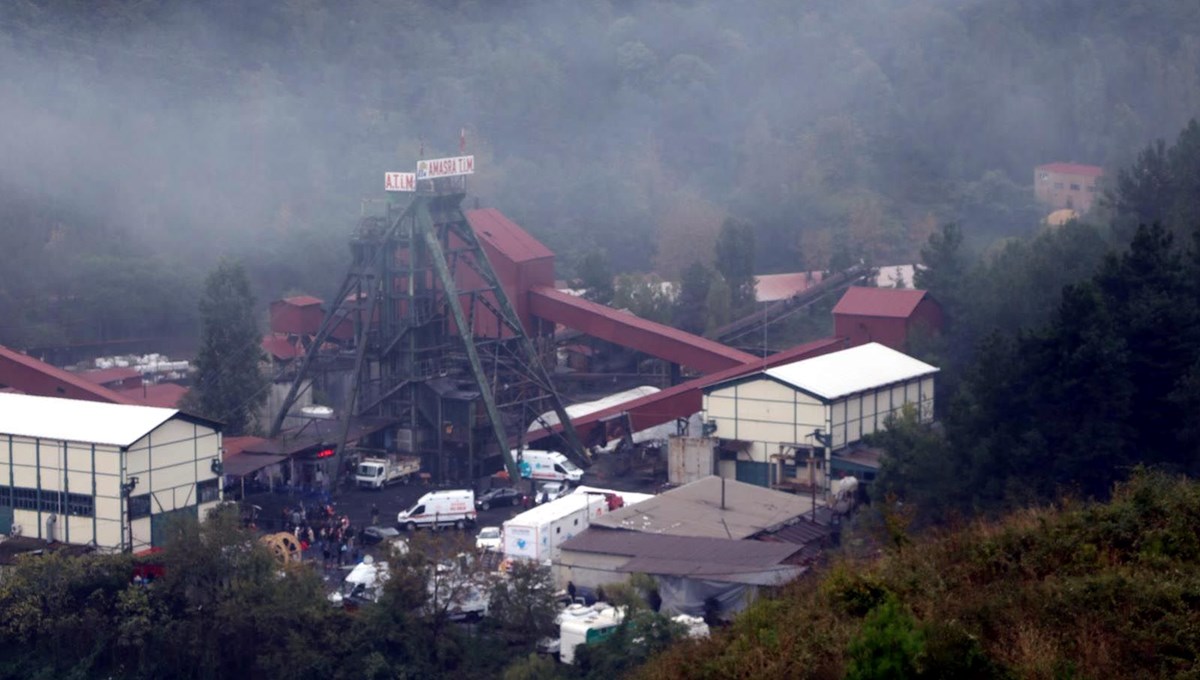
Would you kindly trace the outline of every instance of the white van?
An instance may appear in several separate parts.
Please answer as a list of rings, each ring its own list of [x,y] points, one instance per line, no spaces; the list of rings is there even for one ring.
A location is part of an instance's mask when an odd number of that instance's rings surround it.
[[[564,481],[577,482],[581,480],[584,471],[572,463],[563,453],[541,450],[525,450],[520,456],[519,467],[522,477],[542,481]]]
[[[437,528],[451,526],[461,529],[475,522],[476,514],[474,491],[469,489],[436,491],[424,494],[412,508],[399,512],[397,518],[397,525],[412,531],[422,526]]]

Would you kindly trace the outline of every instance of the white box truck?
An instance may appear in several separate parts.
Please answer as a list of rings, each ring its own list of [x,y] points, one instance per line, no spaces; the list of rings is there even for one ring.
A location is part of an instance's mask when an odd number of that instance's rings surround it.
[[[445,490],[426,493],[409,509],[399,512],[397,518],[397,526],[413,531],[422,526],[436,529],[451,526],[459,530],[474,523],[476,518],[474,490]]]
[[[420,458],[415,456],[406,456],[394,455],[385,457],[369,457],[361,460],[355,470],[355,478],[357,485],[361,488],[381,489],[385,486],[397,482],[407,482],[410,476],[420,471],[421,463]]]
[[[519,456],[519,469],[522,477],[540,481],[562,481],[577,482],[581,480],[583,471],[568,459],[564,454],[552,451],[527,449],[522,452],[513,451],[513,456]]]
[[[604,494],[577,494],[573,493],[520,514],[502,524],[502,549],[506,558],[517,558],[542,562],[549,561],[557,557],[559,547],[563,542],[585,530],[593,519],[610,511],[610,502]]]

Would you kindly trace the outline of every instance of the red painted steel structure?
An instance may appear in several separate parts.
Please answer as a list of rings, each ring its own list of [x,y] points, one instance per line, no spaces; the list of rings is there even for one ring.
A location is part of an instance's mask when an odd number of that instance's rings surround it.
[[[10,387],[30,395],[56,397],[120,404],[139,404],[138,400],[92,382],[80,376],[61,369],[14,350],[0,346],[0,387]]]
[[[529,309],[533,315],[585,333],[591,336],[648,354],[706,374],[744,365],[761,359],[750,354],[686,332],[573,296],[546,286],[531,288],[528,293]]]
[[[701,410],[703,388],[716,383],[773,367],[845,349],[848,345],[845,338],[831,337],[803,344],[762,359],[754,356],[749,362],[707,375],[680,385],[571,420],[583,442],[595,443],[607,438],[604,430],[606,421],[627,412],[634,432],[681,418],[686,418]],[[548,436],[554,428],[529,434],[529,442]]]
[[[464,211],[464,215],[479,240],[496,276],[520,319],[527,334],[534,335],[538,330],[533,322],[526,293],[531,288],[543,286],[553,286],[555,259],[554,253],[518,225],[493,208]],[[468,288],[463,281],[458,283],[461,287]]]

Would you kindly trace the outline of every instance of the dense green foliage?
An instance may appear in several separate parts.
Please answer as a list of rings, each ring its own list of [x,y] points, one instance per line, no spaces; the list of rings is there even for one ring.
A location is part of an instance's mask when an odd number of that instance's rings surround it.
[[[1014,243],[981,264],[969,265],[955,227],[936,232],[922,253],[927,267],[917,277],[945,306],[949,319],[947,336],[929,342],[925,350],[946,372],[938,390],[943,423],[937,428],[917,424],[909,414],[875,439],[889,452],[877,487],[917,506],[923,520],[1019,507],[1031,501],[1048,501],[1064,493],[1100,497],[1135,464],[1154,464],[1195,475],[1198,454],[1194,412],[1200,401],[1196,378],[1200,357],[1200,231],[1170,219],[1164,224],[1140,225],[1124,248],[1102,256],[1105,241],[1094,228],[1074,223],[1043,234],[1027,244]],[[1200,171],[1198,156],[1184,162],[1180,151],[1200,142],[1200,126],[1189,124],[1174,147],[1151,146],[1131,170],[1121,172],[1121,188],[1109,198],[1115,206],[1137,206],[1142,189],[1130,186],[1129,177],[1144,177],[1148,158],[1171,158],[1169,177]],[[1200,203],[1200,188],[1171,180],[1158,199],[1165,206]],[[1113,232],[1118,239],[1123,221],[1139,215],[1118,211]],[[1190,232],[1196,235],[1181,243],[1174,234]]]
[[[94,2],[0,2],[0,248],[8,262],[0,286],[0,342],[17,345],[194,333],[193,298],[205,273],[226,253],[246,259],[260,301],[296,290],[328,296],[347,266],[347,234],[364,198],[379,199],[380,172],[411,167],[416,158],[455,154],[461,127],[481,169],[470,190],[532,231],[558,253],[565,268],[599,246],[607,249],[616,272],[645,270],[654,264],[672,280],[692,261],[707,261],[726,217],[753,223],[759,272],[825,268],[832,260],[909,261],[934,224],[957,221],[970,245],[1030,231],[1039,216],[1029,191],[1033,165],[1058,159],[1123,166],[1149,141],[1176,132],[1200,107],[1197,49],[1200,9],[1188,0],[1069,2],[794,2],[790,0],[530,3],[353,0],[333,4],[106,0]],[[79,279],[91,257],[98,272]]]
[[[278,678],[490,678],[500,676],[511,661],[518,667],[533,649],[533,638],[553,626],[553,593],[547,587],[548,571],[534,565],[523,570],[514,581],[494,578],[489,585],[502,617],[467,628],[450,622],[447,609],[460,600],[465,581],[438,567],[463,545],[413,540],[407,553],[387,556],[393,571],[380,602],[351,611],[330,604],[318,569],[305,564],[282,567],[241,525],[237,509],[225,508],[214,512],[207,521],[181,520],[171,525],[165,550],[149,558],[162,566],[165,574],[147,585],[133,581],[135,559],[127,555],[64,556],[55,553],[23,557],[0,584],[0,678],[240,678],[252,676]],[[519,591],[521,613],[502,601],[509,590]],[[460,572],[481,583],[481,571]]]
[[[1200,546],[1194,529],[1200,518],[1200,484],[1159,473],[1144,473],[1117,487],[1109,504],[1023,510],[999,522],[976,522],[950,533],[915,538],[909,546],[868,561],[839,560],[822,577],[795,582],[778,597],[757,602],[729,628],[703,643],[689,643],[672,649],[640,670],[643,678],[801,678],[902,677],[919,678],[1186,677],[1195,673],[1200,652],[1200,606]]]
[[[196,413],[224,424],[224,432],[233,435],[250,433],[256,429],[258,412],[267,399],[270,382],[259,365],[264,354],[260,347],[261,333],[254,313],[255,302],[244,266],[238,261],[222,260],[206,280],[203,295],[200,302],[201,328],[201,345],[195,362],[196,372],[194,385],[185,398],[187,407]]]

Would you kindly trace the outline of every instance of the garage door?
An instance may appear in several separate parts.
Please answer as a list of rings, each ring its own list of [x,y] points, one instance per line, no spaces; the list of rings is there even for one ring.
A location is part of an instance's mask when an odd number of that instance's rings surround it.
[[[742,482],[753,484],[765,487],[769,486],[770,465],[766,463],[747,461],[736,461],[736,480]]]
[[[185,517],[197,518],[197,507],[190,507],[153,515],[151,517],[151,542],[153,547],[161,547],[166,543],[170,526],[173,522]]]

